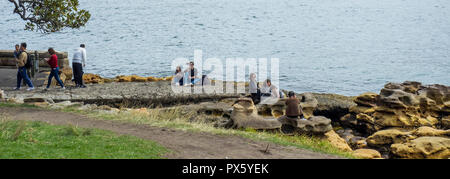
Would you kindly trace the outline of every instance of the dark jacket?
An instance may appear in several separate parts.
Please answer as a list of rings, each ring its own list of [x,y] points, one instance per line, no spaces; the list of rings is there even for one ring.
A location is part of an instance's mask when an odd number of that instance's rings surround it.
[[[300,102],[299,99],[295,98],[294,99],[289,98],[286,102],[287,107],[286,112],[286,116],[291,117],[297,117],[302,115],[303,113],[301,109],[299,106]]]

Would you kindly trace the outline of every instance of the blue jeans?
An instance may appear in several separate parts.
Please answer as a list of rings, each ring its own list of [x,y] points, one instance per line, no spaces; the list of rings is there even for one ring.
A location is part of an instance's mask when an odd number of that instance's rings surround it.
[[[55,77],[55,78],[62,88],[63,86],[64,88],[64,85],[59,77],[59,67],[56,68],[51,70],[48,80],[47,88],[49,88],[52,81],[52,78]]]
[[[26,67],[19,67],[17,75],[17,88],[20,88],[21,87],[22,79],[25,80],[26,84],[31,88],[34,87],[30,79],[27,74],[27,70]]]

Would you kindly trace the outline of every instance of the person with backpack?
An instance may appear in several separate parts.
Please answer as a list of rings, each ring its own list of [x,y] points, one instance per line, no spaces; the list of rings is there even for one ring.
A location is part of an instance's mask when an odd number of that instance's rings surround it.
[[[79,48],[76,49],[73,55],[72,63],[74,80],[76,84],[76,87],[82,88],[86,88],[86,87],[83,83],[83,73],[84,75],[83,69],[86,65],[86,53],[85,44],[81,44]]]
[[[26,51],[27,45],[26,43],[21,43],[20,48],[20,52],[18,58],[15,59],[17,64],[18,69],[17,78],[17,88],[16,86],[15,90],[20,90],[22,81],[23,79],[29,87],[27,90],[30,91],[35,89],[27,73],[27,68],[31,68],[31,63],[32,65],[31,59]]]
[[[45,59],[51,68],[51,70],[50,74],[48,78],[48,83],[46,88],[49,89],[49,88],[51,84],[53,76],[54,77],[62,88],[63,89],[65,89],[65,87],[63,83],[59,77],[59,76],[58,58],[55,51],[53,48],[49,48],[48,51],[51,56],[50,58],[46,59]]]

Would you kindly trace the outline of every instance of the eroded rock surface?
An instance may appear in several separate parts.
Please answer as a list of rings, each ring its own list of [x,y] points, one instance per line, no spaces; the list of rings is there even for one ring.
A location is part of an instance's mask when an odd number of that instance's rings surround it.
[[[233,105],[233,111],[231,115],[231,119],[233,123],[232,127],[235,128],[244,128],[261,129],[265,130],[272,129],[280,129],[282,124],[277,120],[273,118],[268,118],[270,119],[265,118],[262,116],[258,115],[258,112],[253,102],[250,98],[239,98]]]
[[[421,137],[406,143],[398,144],[393,144],[391,148],[393,154],[397,157],[403,158],[418,159],[446,159],[450,158],[450,139],[442,137]]]
[[[405,82],[400,84],[392,83],[387,84],[382,90],[380,94],[372,93],[365,93],[357,97],[354,101],[357,105],[350,108],[350,113],[341,119],[341,123],[349,127],[356,128],[369,134],[388,128],[395,127],[415,127],[428,126],[437,128],[442,127],[447,127],[447,123],[445,116],[449,116],[450,87],[441,85],[432,85],[424,86],[417,82]]]

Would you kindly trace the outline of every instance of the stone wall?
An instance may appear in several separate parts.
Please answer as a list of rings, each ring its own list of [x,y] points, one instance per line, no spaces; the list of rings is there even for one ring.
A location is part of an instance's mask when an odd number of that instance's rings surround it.
[[[16,64],[14,57],[14,50],[0,50],[0,66],[9,66],[13,67],[17,65]],[[70,67],[69,62],[68,56],[68,52],[57,52],[58,60],[58,65],[62,68],[66,68]],[[45,58],[49,58],[50,56],[48,52],[46,51],[37,51],[39,56],[39,67],[50,67],[44,59]],[[29,54],[34,54],[36,50],[27,50]]]

